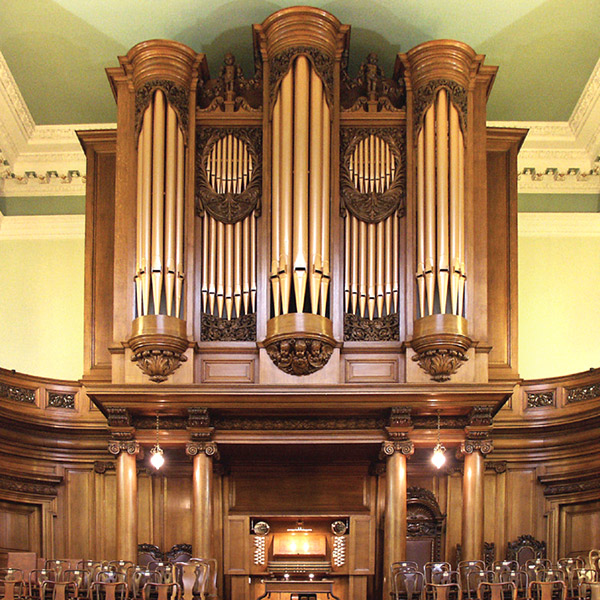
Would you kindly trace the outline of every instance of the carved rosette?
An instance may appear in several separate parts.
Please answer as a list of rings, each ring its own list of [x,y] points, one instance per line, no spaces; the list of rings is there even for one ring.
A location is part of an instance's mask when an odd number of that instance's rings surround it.
[[[208,457],[218,459],[219,457],[218,448],[216,443],[211,441],[206,442],[190,442],[186,444],[186,454],[191,457],[193,457],[200,454],[204,454]]]
[[[388,440],[382,442],[380,454],[381,458],[388,458],[397,452],[405,456],[411,456],[414,452],[414,445],[412,441],[407,438],[402,439]]]
[[[270,319],[267,324],[267,336],[264,342],[264,346],[270,358],[279,369],[288,374],[296,376],[308,375],[322,369],[328,362],[336,345],[331,320],[321,316],[307,313],[290,313]]]
[[[258,128],[203,128],[198,135],[196,145],[196,212],[198,216],[202,216],[204,210],[216,220],[225,224],[234,224],[244,219],[256,210],[256,216],[260,216],[260,200],[262,192],[262,130]],[[217,193],[210,184],[207,173],[208,160],[216,143],[230,135],[242,142],[247,150],[252,162],[252,175],[244,190],[240,194],[226,193]]]
[[[108,448],[108,452],[114,455],[118,455],[122,452],[132,455],[138,454],[140,450],[139,444],[134,440],[118,440],[114,439],[109,441]]]
[[[376,224],[386,219],[395,212],[401,217],[405,211],[405,176],[406,154],[404,131],[397,128],[344,128],[341,132],[341,152],[342,156],[340,174],[341,209],[344,217],[344,210],[348,210],[351,214],[361,221],[371,224]],[[350,163],[359,143],[372,135],[381,139],[387,144],[394,158],[395,165],[394,178],[389,187],[382,192],[362,193],[355,188],[350,171]]]
[[[448,381],[451,377],[467,359],[466,353],[471,345],[471,341],[467,334],[467,321],[461,317],[449,314],[425,316],[415,322],[414,333],[411,345],[415,352],[413,358],[425,372],[429,374],[434,381],[441,382]]]
[[[151,381],[158,383],[165,381],[181,364],[187,360],[185,353],[189,345],[185,332],[187,327],[184,320],[164,315],[146,315],[133,320],[133,334],[128,343],[132,351],[131,360],[137,364],[144,374],[148,375]]]

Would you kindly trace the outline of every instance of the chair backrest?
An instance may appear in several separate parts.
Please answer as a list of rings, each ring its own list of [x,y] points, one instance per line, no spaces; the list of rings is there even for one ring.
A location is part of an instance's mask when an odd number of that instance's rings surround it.
[[[124,600],[127,598],[129,589],[127,583],[124,581],[115,582],[93,581],[90,587],[90,600]]]
[[[513,571],[504,571],[499,574],[498,582],[512,582],[515,586],[520,596],[525,596],[529,588],[529,580],[528,573],[523,570],[515,570]]]
[[[177,563],[175,566],[175,575],[176,581],[180,586],[183,600],[191,600],[195,597],[201,597],[205,594],[208,583],[210,569],[208,563],[202,562],[188,562],[186,563]]]
[[[598,581],[597,574],[595,570],[587,568],[576,569],[576,575],[578,584],[586,582],[594,582]]]
[[[457,583],[440,584],[430,583],[425,583],[425,597],[434,600],[462,600],[462,591],[460,585]]]
[[[419,571],[418,563],[414,561],[398,561],[391,564],[391,572],[393,573],[400,570],[409,572],[412,571]]]
[[[122,583],[127,581],[127,573],[115,570],[113,566],[103,567],[98,571],[96,572],[95,579],[96,582],[109,583]]]
[[[217,560],[213,558],[209,559],[197,558],[193,558],[188,562],[194,563],[205,564],[207,568],[206,596],[210,598],[217,598],[217,581],[218,567]]]
[[[564,581],[559,580],[557,581],[531,581],[529,584],[529,597],[533,600],[565,600],[566,596],[566,586]]]
[[[52,569],[35,569],[29,572],[29,595],[32,597],[39,597],[41,592],[41,586],[46,581],[56,581],[56,572]]]
[[[466,571],[465,584],[461,585],[464,594],[466,594],[470,597],[477,595],[477,591],[480,583],[485,582],[494,582],[494,572],[487,570],[478,570],[475,569]]]
[[[157,600],[175,600],[180,598],[180,587],[176,582],[166,583],[161,583],[147,582],[142,589],[142,600],[150,600],[151,597]]]
[[[71,562],[65,559],[50,559],[45,561],[44,569],[53,569],[56,573],[56,577],[57,581],[61,581],[63,571],[71,568]]]
[[[62,577],[63,582],[73,582],[77,584],[79,595],[83,592],[87,593],[91,580],[90,572],[86,569],[68,569],[63,572]]]
[[[78,587],[76,583],[72,581],[47,581],[42,584],[43,594],[42,592],[42,597],[46,597],[46,592],[51,592],[52,600],[69,600],[77,597],[78,593]]]
[[[143,588],[146,583],[150,582],[161,583],[161,575],[155,571],[152,571],[146,568],[135,566],[137,567],[130,568],[128,572],[128,582],[133,598],[139,597]]]
[[[495,572],[515,571],[519,570],[519,563],[515,560],[503,560],[501,561],[494,561],[492,564],[492,570]]]
[[[394,572],[392,581],[393,583],[393,591],[396,595],[397,598],[404,598],[408,600],[416,599],[421,597],[424,587],[424,576],[422,572],[415,570],[398,570]]]
[[[589,600],[600,600],[600,582],[584,582],[580,583],[579,588],[579,598],[589,598]]]
[[[431,583],[438,584],[442,582],[443,573],[451,571],[451,567],[450,563],[446,562],[427,562],[424,566],[424,575],[426,583]]]
[[[477,592],[477,598],[480,600],[508,600],[509,598],[512,600],[516,600],[517,594],[516,586],[511,582],[500,582],[496,583],[488,582],[481,582],[478,587]]]
[[[459,561],[458,566],[459,582],[463,590],[464,591],[470,589],[468,585],[468,575],[471,573],[483,573],[486,569],[484,561],[477,560],[475,561]],[[476,587],[475,589],[472,591],[476,591]]]
[[[5,600],[17,600],[24,598],[26,590],[25,587],[24,574],[21,569],[11,568],[0,569],[0,593]]]

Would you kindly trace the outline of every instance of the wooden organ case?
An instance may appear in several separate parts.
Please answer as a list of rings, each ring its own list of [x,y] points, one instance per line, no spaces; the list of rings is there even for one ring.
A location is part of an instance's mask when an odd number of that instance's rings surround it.
[[[85,386],[88,394],[107,417],[117,472],[117,546],[120,558],[135,561],[138,538],[136,463],[155,442],[155,417],[163,421],[158,438],[169,456],[190,479],[189,515],[175,524],[181,542],[192,543],[194,555],[217,559],[219,597],[249,600],[265,592],[262,578],[281,575],[282,557],[290,563],[291,575],[306,577],[311,565],[321,564],[315,576],[331,578],[336,596],[354,599],[388,597],[390,563],[406,558],[407,517],[406,506],[407,475],[432,469],[418,456],[434,445],[438,414],[444,444],[464,454],[462,558],[479,558],[483,548],[483,457],[492,450],[492,418],[509,396],[518,377],[516,359],[516,155],[525,132],[486,129],[486,103],[496,70],[464,43],[445,40],[428,42],[398,56],[393,75],[383,74],[375,52],[368,55],[354,76],[347,71],[350,28],[322,9],[294,7],[278,11],[254,28],[254,75],[246,76],[230,53],[217,76],[210,78],[205,57],[180,43],[158,40],[139,43],[107,73],[118,105],[118,130],[80,133],[88,158]],[[318,553],[294,573],[295,558],[273,549],[299,520],[317,532]]]

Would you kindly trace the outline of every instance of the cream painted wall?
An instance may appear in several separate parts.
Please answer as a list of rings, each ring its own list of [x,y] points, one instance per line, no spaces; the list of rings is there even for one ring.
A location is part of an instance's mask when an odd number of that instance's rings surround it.
[[[600,214],[534,214],[521,213],[519,243],[519,361],[521,376],[528,379],[568,374],[600,366]],[[61,379],[77,379],[82,375],[83,353],[83,317],[84,241],[80,236],[75,239],[0,239],[0,366],[29,374]],[[580,236],[583,227],[587,235]]]
[[[83,370],[84,239],[80,237],[75,239],[0,239],[0,366],[29,374],[54,378],[75,380],[81,377]]]
[[[519,370],[522,377],[528,379],[565,375],[600,367],[600,213],[544,214],[520,213],[519,219]]]

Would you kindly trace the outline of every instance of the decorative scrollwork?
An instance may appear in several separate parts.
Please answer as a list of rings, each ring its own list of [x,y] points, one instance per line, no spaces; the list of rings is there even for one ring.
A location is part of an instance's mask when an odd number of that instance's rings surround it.
[[[164,381],[187,360],[185,354],[176,350],[160,348],[143,348],[133,353],[131,359],[153,382],[159,383]]]
[[[596,383],[567,389],[567,395],[566,402],[571,403],[600,398],[600,383]]]
[[[555,399],[555,394],[554,390],[544,392],[527,392],[527,409],[535,408],[552,407],[556,406]]]
[[[293,60],[297,56],[304,55],[310,60],[321,79],[324,85],[326,95],[330,106],[333,106],[333,69],[334,63],[333,58],[322,52],[316,48],[305,46],[294,46],[286,49],[274,56],[270,62],[269,85],[270,97],[271,105],[274,105],[277,90],[280,82],[289,70]]]
[[[48,400],[47,402],[49,407],[66,409],[75,410],[75,393],[68,393],[48,392]]]
[[[365,318],[347,312],[344,316],[344,341],[399,341],[399,320],[398,313],[393,313],[383,317],[378,317],[371,319]]]
[[[323,368],[329,360],[333,352],[333,346],[326,342],[317,339],[307,338],[292,338],[275,341],[266,347],[267,352],[272,361],[279,369],[288,374],[299,376],[311,374]]]
[[[186,444],[186,454],[192,457],[203,453],[210,457],[218,458],[219,454],[217,444],[214,442],[210,441],[208,442],[190,442]]]
[[[256,341],[256,313],[244,315],[238,318],[227,319],[203,313],[201,319],[201,341]]]
[[[341,150],[340,185],[342,216],[344,216],[343,210],[347,210],[358,219],[367,223],[377,223],[384,220],[395,212],[400,216],[404,216],[406,195],[405,186],[406,150],[404,136],[404,131],[397,128],[343,128],[341,132]],[[389,147],[395,162],[394,178],[387,190],[381,192],[361,193],[354,185],[349,167],[352,156],[359,143],[372,135],[383,140]]]
[[[389,457],[397,452],[405,456],[413,455],[414,451],[414,443],[406,437],[392,440],[387,440],[382,443],[380,454],[381,457]]]
[[[28,404],[35,404],[35,390],[7,384],[5,383],[0,383],[0,397],[6,398],[11,400]]]
[[[189,92],[169,80],[153,80],[146,83],[136,91],[135,98],[135,139],[139,141],[139,135],[142,125],[143,115],[151,100],[154,93],[157,89],[161,89],[165,94],[167,101],[177,112],[179,124],[183,133],[185,142],[187,142],[188,124]]]
[[[527,534],[519,536],[516,541],[507,543],[507,549],[506,556],[507,560],[518,560],[519,552],[522,548],[527,547],[532,549],[536,558],[546,558],[546,542],[535,539],[533,536]]]
[[[463,351],[454,349],[434,348],[414,355],[413,360],[417,362],[422,369],[431,376],[432,380],[439,382],[449,381],[451,375],[455,374],[462,364],[468,360]]]
[[[488,454],[493,451],[493,442],[489,439],[466,439],[461,445],[460,450],[462,454],[471,454],[477,451],[484,455]]]
[[[436,93],[440,88],[444,88],[448,91],[451,101],[458,109],[460,124],[463,132],[466,132],[466,126],[468,103],[467,91],[464,87],[453,81],[446,79],[435,79],[418,89],[415,94],[414,107],[414,128],[415,140],[417,139],[417,135],[421,128],[424,114],[429,107],[434,102]]]
[[[226,224],[233,224],[242,220],[255,211],[256,216],[260,216],[260,200],[262,192],[262,130],[258,128],[203,128],[197,137],[196,150],[196,212],[197,216],[203,216],[205,210],[216,220]],[[244,190],[240,194],[226,193],[217,193],[210,183],[206,170],[208,158],[215,143],[229,135],[234,136],[245,144],[252,162],[252,175]]]

